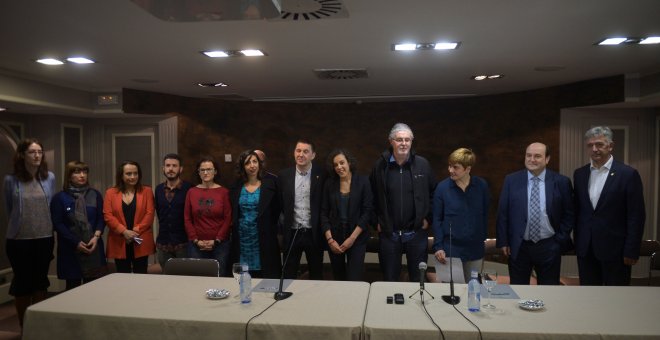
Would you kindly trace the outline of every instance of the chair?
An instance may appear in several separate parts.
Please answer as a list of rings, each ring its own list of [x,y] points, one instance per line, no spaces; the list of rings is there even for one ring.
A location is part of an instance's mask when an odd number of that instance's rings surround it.
[[[165,263],[165,267],[162,274],[171,275],[203,276],[214,277],[219,277],[219,273],[220,265],[218,261],[214,259],[181,258],[171,258]]]
[[[656,240],[642,240],[640,248],[640,256],[650,256],[650,261],[647,280],[647,285],[651,285],[652,277],[652,270],[660,270],[660,243]]]

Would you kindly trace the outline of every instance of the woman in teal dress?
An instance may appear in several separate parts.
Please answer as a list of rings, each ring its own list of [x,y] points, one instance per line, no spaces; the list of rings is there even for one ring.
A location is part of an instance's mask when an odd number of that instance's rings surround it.
[[[232,262],[239,262],[247,264],[253,277],[274,278],[279,278],[281,271],[280,250],[277,237],[277,222],[279,215],[279,209],[275,182],[271,178],[263,176],[263,164],[253,150],[243,151],[239,158],[237,164],[237,171],[240,178],[232,188],[230,194],[233,221],[232,226]]]

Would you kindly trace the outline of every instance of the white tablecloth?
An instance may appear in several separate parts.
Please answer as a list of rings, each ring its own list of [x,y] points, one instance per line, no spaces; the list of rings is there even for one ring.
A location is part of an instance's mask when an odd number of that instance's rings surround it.
[[[455,294],[461,297],[461,302],[455,307],[481,328],[484,339],[639,339],[660,338],[660,287],[591,287],[569,286],[511,286],[521,299],[542,299],[547,307],[543,310],[531,312],[519,308],[515,299],[492,299],[497,308],[495,312],[485,312],[471,313],[467,311],[467,285],[455,285]],[[409,295],[419,288],[419,283],[399,283],[377,282],[372,284],[364,324],[365,339],[369,340],[392,339],[440,339],[439,332],[431,322],[422,308],[418,296],[408,299]],[[477,330],[440,297],[449,294],[449,284],[426,284],[427,290],[435,296],[434,300],[425,299],[428,311],[442,329],[447,339],[479,339]],[[406,300],[404,305],[386,305],[386,297],[398,292],[404,293]],[[482,296],[482,305],[486,300]]]
[[[65,292],[30,307],[25,316],[24,339],[114,339],[232,339],[245,339],[245,326],[248,320],[274,302],[273,293],[253,293],[252,303],[243,306],[238,299],[238,283],[232,278],[218,278],[158,275],[112,274],[70,291]],[[262,315],[249,323],[248,339],[359,339],[362,332],[362,325],[370,284],[361,282],[306,281],[296,280],[286,290],[295,293],[289,299],[278,302]],[[205,291],[210,288],[226,288],[233,294],[224,300],[210,300],[205,297]],[[253,286],[259,283],[260,279],[253,279]]]

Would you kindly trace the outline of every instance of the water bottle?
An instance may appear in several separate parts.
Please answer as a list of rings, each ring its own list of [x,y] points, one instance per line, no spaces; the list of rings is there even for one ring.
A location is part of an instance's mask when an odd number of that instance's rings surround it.
[[[478,280],[478,275],[476,271],[471,271],[471,279],[468,284],[468,310],[471,312],[480,312],[480,284]]]
[[[242,265],[242,271],[239,278],[240,294],[240,299],[242,304],[247,304],[251,302],[251,276],[249,273],[247,264]]]

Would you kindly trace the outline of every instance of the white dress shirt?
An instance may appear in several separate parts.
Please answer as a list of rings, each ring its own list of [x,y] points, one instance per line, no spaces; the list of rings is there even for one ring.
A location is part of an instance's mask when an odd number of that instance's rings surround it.
[[[589,179],[589,188],[588,186],[590,200],[594,209],[597,205],[600,196],[603,188],[606,181],[612,165],[613,161],[613,157],[611,154],[609,160],[599,169],[595,167],[593,161],[591,163],[591,171]]]

